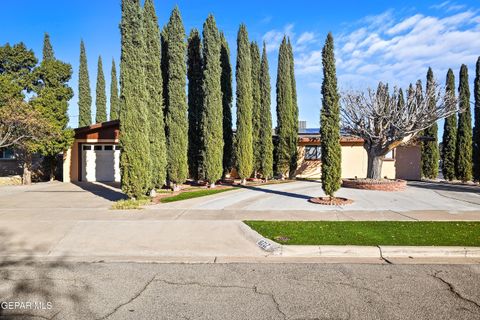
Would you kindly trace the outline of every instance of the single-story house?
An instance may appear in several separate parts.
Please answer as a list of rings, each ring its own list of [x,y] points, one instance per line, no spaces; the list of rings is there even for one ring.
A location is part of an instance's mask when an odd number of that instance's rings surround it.
[[[63,176],[63,181],[67,182],[82,181],[91,181],[120,182],[120,172],[119,123],[118,119],[75,129],[75,139],[71,148],[64,153]],[[398,178],[410,180],[419,180],[421,177],[420,168],[421,152],[418,144],[398,147],[385,157],[382,170],[382,175],[391,178]],[[300,133],[298,142],[299,160],[298,158],[297,178],[319,178],[321,173],[320,152],[320,138],[318,133]],[[342,136],[341,140],[342,152],[342,178],[365,177],[367,169],[367,154],[363,146],[363,140],[356,137]]]
[[[383,158],[382,171],[382,176],[392,179],[421,180],[421,148],[419,144],[409,144],[395,148]],[[296,174],[297,178],[320,178],[321,174],[321,160],[320,135],[317,133],[300,133],[298,143],[298,162]],[[367,152],[363,146],[363,139],[346,135],[342,135],[340,140],[342,157],[341,164],[342,178],[359,178],[366,177],[367,172],[368,160]]]

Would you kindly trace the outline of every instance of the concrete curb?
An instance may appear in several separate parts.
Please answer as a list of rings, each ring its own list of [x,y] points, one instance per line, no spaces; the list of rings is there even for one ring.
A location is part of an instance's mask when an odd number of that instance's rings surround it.
[[[261,249],[271,254],[277,255],[281,255],[282,245],[279,244],[269,239],[264,238],[263,236],[251,228],[245,223],[241,222],[239,225],[240,230],[242,231],[246,238],[253,242]]]
[[[438,247],[420,246],[380,246],[384,258],[454,258],[480,258],[480,247],[450,247],[442,246]]]
[[[361,258],[377,258],[381,259],[400,258],[480,258],[480,247],[437,247],[415,246],[307,246],[281,245],[279,255],[286,257],[338,257]]]

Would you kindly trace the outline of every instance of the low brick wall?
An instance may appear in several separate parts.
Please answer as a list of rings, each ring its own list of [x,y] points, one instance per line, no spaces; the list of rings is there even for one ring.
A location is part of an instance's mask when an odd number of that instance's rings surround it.
[[[343,187],[367,190],[388,191],[401,191],[405,190],[406,186],[406,181],[398,179],[396,180],[384,180],[380,181],[368,180],[343,179],[342,184]]]

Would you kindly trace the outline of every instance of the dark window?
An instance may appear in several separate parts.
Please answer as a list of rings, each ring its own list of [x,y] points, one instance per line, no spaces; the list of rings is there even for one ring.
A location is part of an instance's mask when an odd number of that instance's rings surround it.
[[[116,145],[115,148],[115,150],[121,150],[120,146],[118,145]]]
[[[102,150],[102,146],[97,146],[99,145],[95,146],[94,145],[94,150]]]
[[[3,148],[5,149],[0,149],[0,159],[15,159],[15,157],[13,149],[7,148]]]
[[[111,145],[106,145],[105,147],[104,145],[104,150],[113,150],[113,146]]]
[[[83,150],[91,150],[91,146],[89,145],[84,145],[83,148]]]
[[[312,145],[310,145],[305,146],[305,160],[320,160],[321,158],[321,148],[320,146]]]

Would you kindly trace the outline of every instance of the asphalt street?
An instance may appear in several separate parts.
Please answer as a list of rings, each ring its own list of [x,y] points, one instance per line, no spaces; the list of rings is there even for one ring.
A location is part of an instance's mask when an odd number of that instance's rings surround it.
[[[58,261],[51,263],[25,263],[4,261],[1,268],[0,293],[3,302],[19,301],[51,302],[51,308],[46,307],[42,310],[0,310],[0,319],[253,319],[473,319],[480,319],[480,265],[398,265],[376,264],[155,264],[125,263],[65,263]]]

